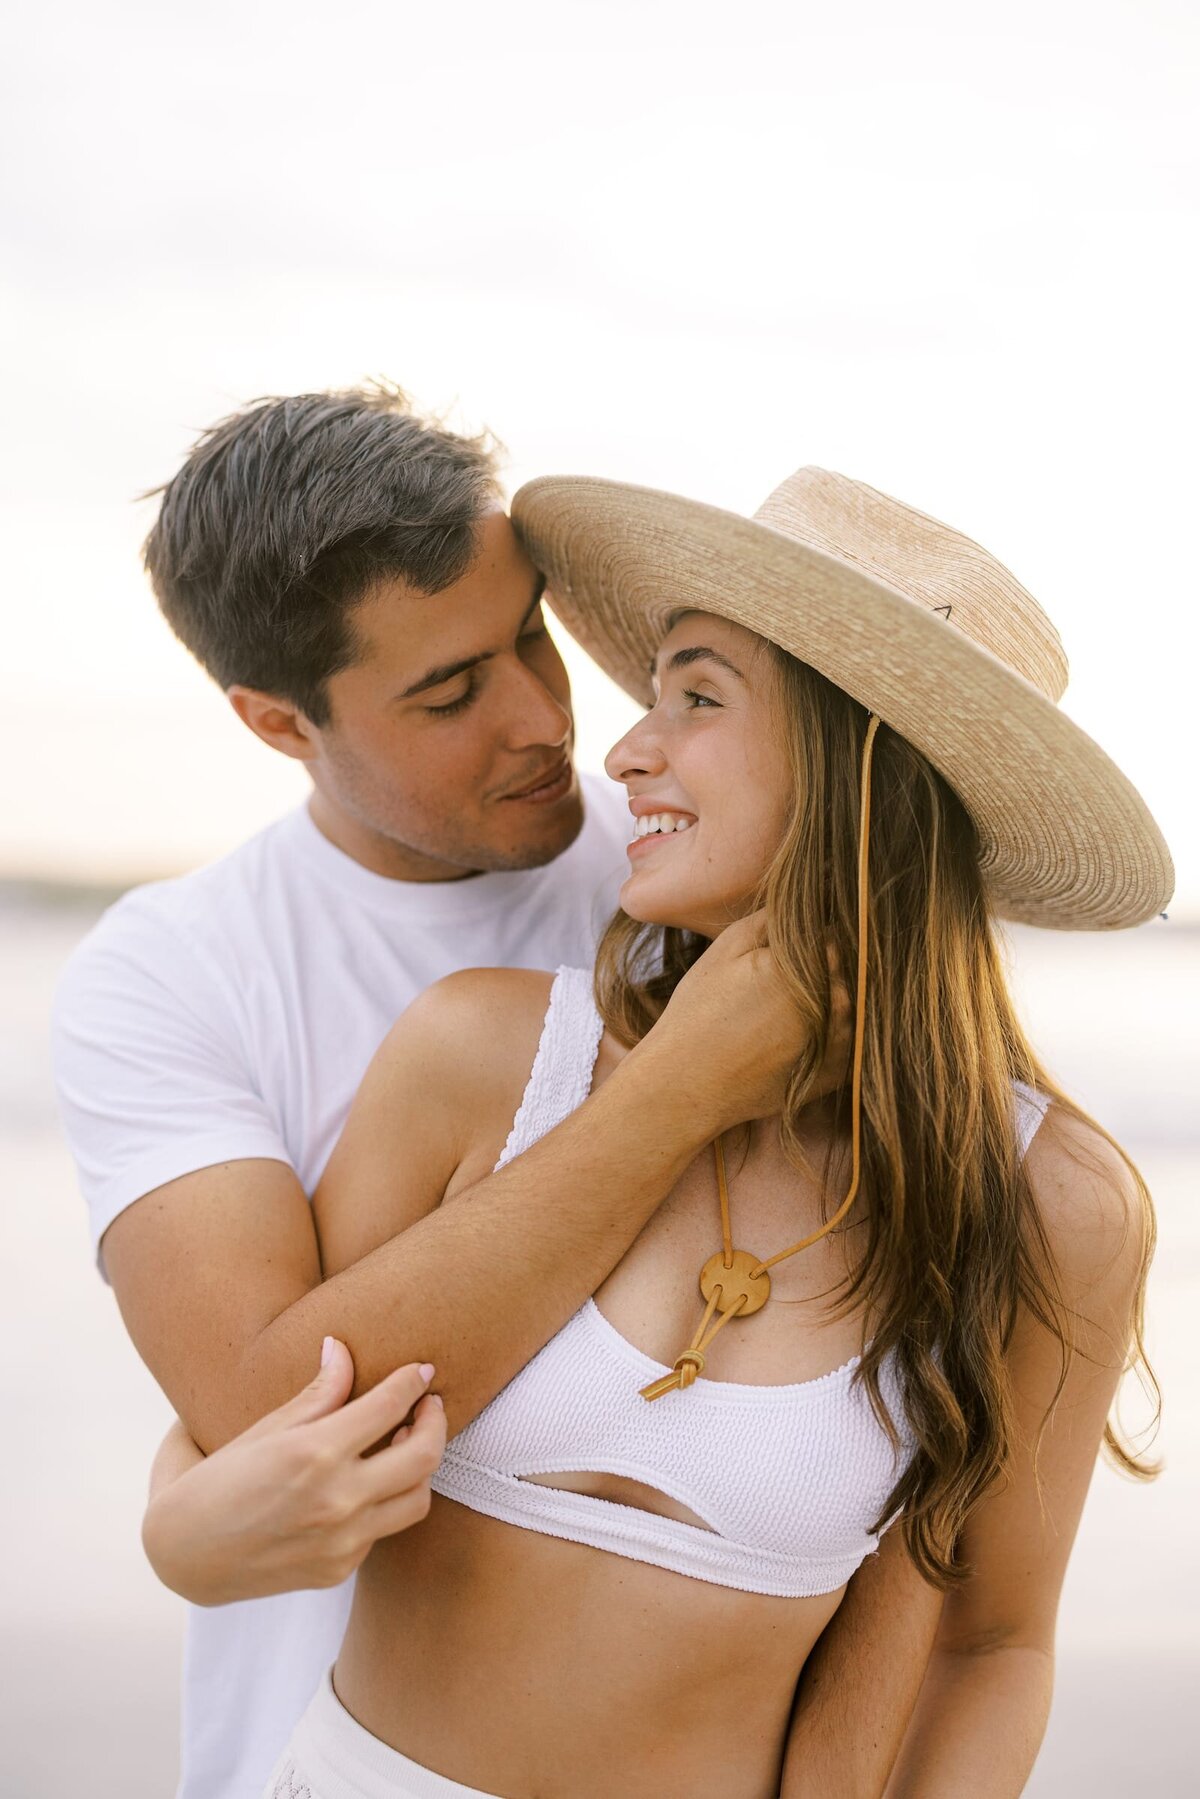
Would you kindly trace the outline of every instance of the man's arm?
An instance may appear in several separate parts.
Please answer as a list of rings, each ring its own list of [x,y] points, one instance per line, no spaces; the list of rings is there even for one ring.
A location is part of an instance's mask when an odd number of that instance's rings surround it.
[[[469,1202],[435,1209],[444,1183],[442,1132],[418,1128],[396,1182],[423,1184],[416,1224],[324,1282],[310,1209],[292,1171],[278,1162],[243,1161],[184,1177],[146,1196],[113,1221],[104,1240],[105,1259],[130,1335],[194,1437],[209,1452],[285,1401],[310,1375],[324,1335],[340,1337],[352,1352],[360,1392],[405,1362],[433,1361],[452,1433],[478,1413],[598,1286],[700,1147],[732,1123],[777,1110],[786,1075],[801,1050],[798,1019],[765,951],[756,948],[760,922],[746,920],[726,932],[682,982],[663,1019],[587,1103],[516,1161],[472,1187]],[[450,1105],[462,1091],[464,1054],[453,1030],[441,1049],[428,1042],[420,1058],[428,1106]]]
[[[181,1421],[176,1417],[161,1442],[152,1463],[148,1492],[148,1506],[158,1498],[181,1477],[204,1462],[204,1455]]]
[[[885,1534],[877,1554],[868,1557],[853,1577],[839,1607],[808,1658],[800,1678],[788,1737],[780,1799],[878,1799],[884,1792],[920,1692],[942,1608],[942,1595],[918,1574],[896,1525]]]

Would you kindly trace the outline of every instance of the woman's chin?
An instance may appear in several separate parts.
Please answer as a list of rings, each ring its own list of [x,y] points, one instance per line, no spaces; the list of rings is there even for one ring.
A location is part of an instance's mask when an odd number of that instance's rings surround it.
[[[707,938],[715,936],[721,927],[713,918],[711,910],[705,911],[695,900],[683,895],[654,894],[648,891],[638,892],[639,884],[635,875],[625,881],[617,899],[625,915],[638,923],[684,931]]]
[[[690,917],[686,918],[672,914],[668,916],[655,911],[651,912],[646,909],[622,906],[622,911],[635,922],[650,926],[683,931],[706,937],[713,935],[711,928],[694,920]]]

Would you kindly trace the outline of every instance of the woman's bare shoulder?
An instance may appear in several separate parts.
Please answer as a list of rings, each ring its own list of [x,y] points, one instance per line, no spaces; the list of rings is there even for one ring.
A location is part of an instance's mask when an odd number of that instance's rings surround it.
[[[457,971],[443,977],[427,987],[413,1004],[426,1004],[441,1010],[449,1009],[541,1004],[544,1011],[555,976],[549,971],[507,967],[473,967]]]
[[[1031,1142],[1024,1166],[1069,1305],[1082,1307],[1087,1313],[1122,1311],[1136,1289],[1148,1223],[1138,1179],[1126,1157],[1095,1124],[1054,1102]]]
[[[445,1191],[447,1199],[472,1185],[494,1167],[507,1139],[536,1058],[554,979],[549,972],[477,967],[446,977],[421,995],[420,1030],[437,1045],[432,1052],[445,1071],[445,1089],[455,1091],[460,1122],[459,1164]]]
[[[412,1002],[392,1031],[406,1053],[431,1054],[445,1071],[453,1071],[472,1088],[516,1072],[526,1077],[533,1062],[555,977],[548,972],[501,968],[473,968],[453,973],[433,983]]]

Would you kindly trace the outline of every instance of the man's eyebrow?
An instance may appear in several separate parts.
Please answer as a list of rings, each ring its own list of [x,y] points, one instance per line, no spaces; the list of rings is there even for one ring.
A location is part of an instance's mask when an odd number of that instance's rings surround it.
[[[490,659],[495,655],[496,651],[485,651],[476,655],[430,669],[416,681],[395,696],[397,700],[403,700],[442,685],[456,676]],[[517,628],[519,636],[542,601],[546,585],[545,576],[538,575],[533,597]]]
[[[700,660],[712,660],[741,680],[746,680],[743,672],[731,661],[719,652],[707,646],[689,646],[674,652],[666,665],[668,670],[678,670],[689,666]],[[657,658],[650,668],[651,677],[655,678]]]

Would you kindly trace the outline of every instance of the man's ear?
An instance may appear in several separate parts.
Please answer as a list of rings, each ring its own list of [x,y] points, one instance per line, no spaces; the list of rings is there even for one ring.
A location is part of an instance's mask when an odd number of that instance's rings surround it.
[[[304,713],[291,702],[244,686],[232,686],[227,691],[227,697],[235,713],[248,728],[270,747],[291,758],[306,762],[315,759],[319,752],[318,732]]]

